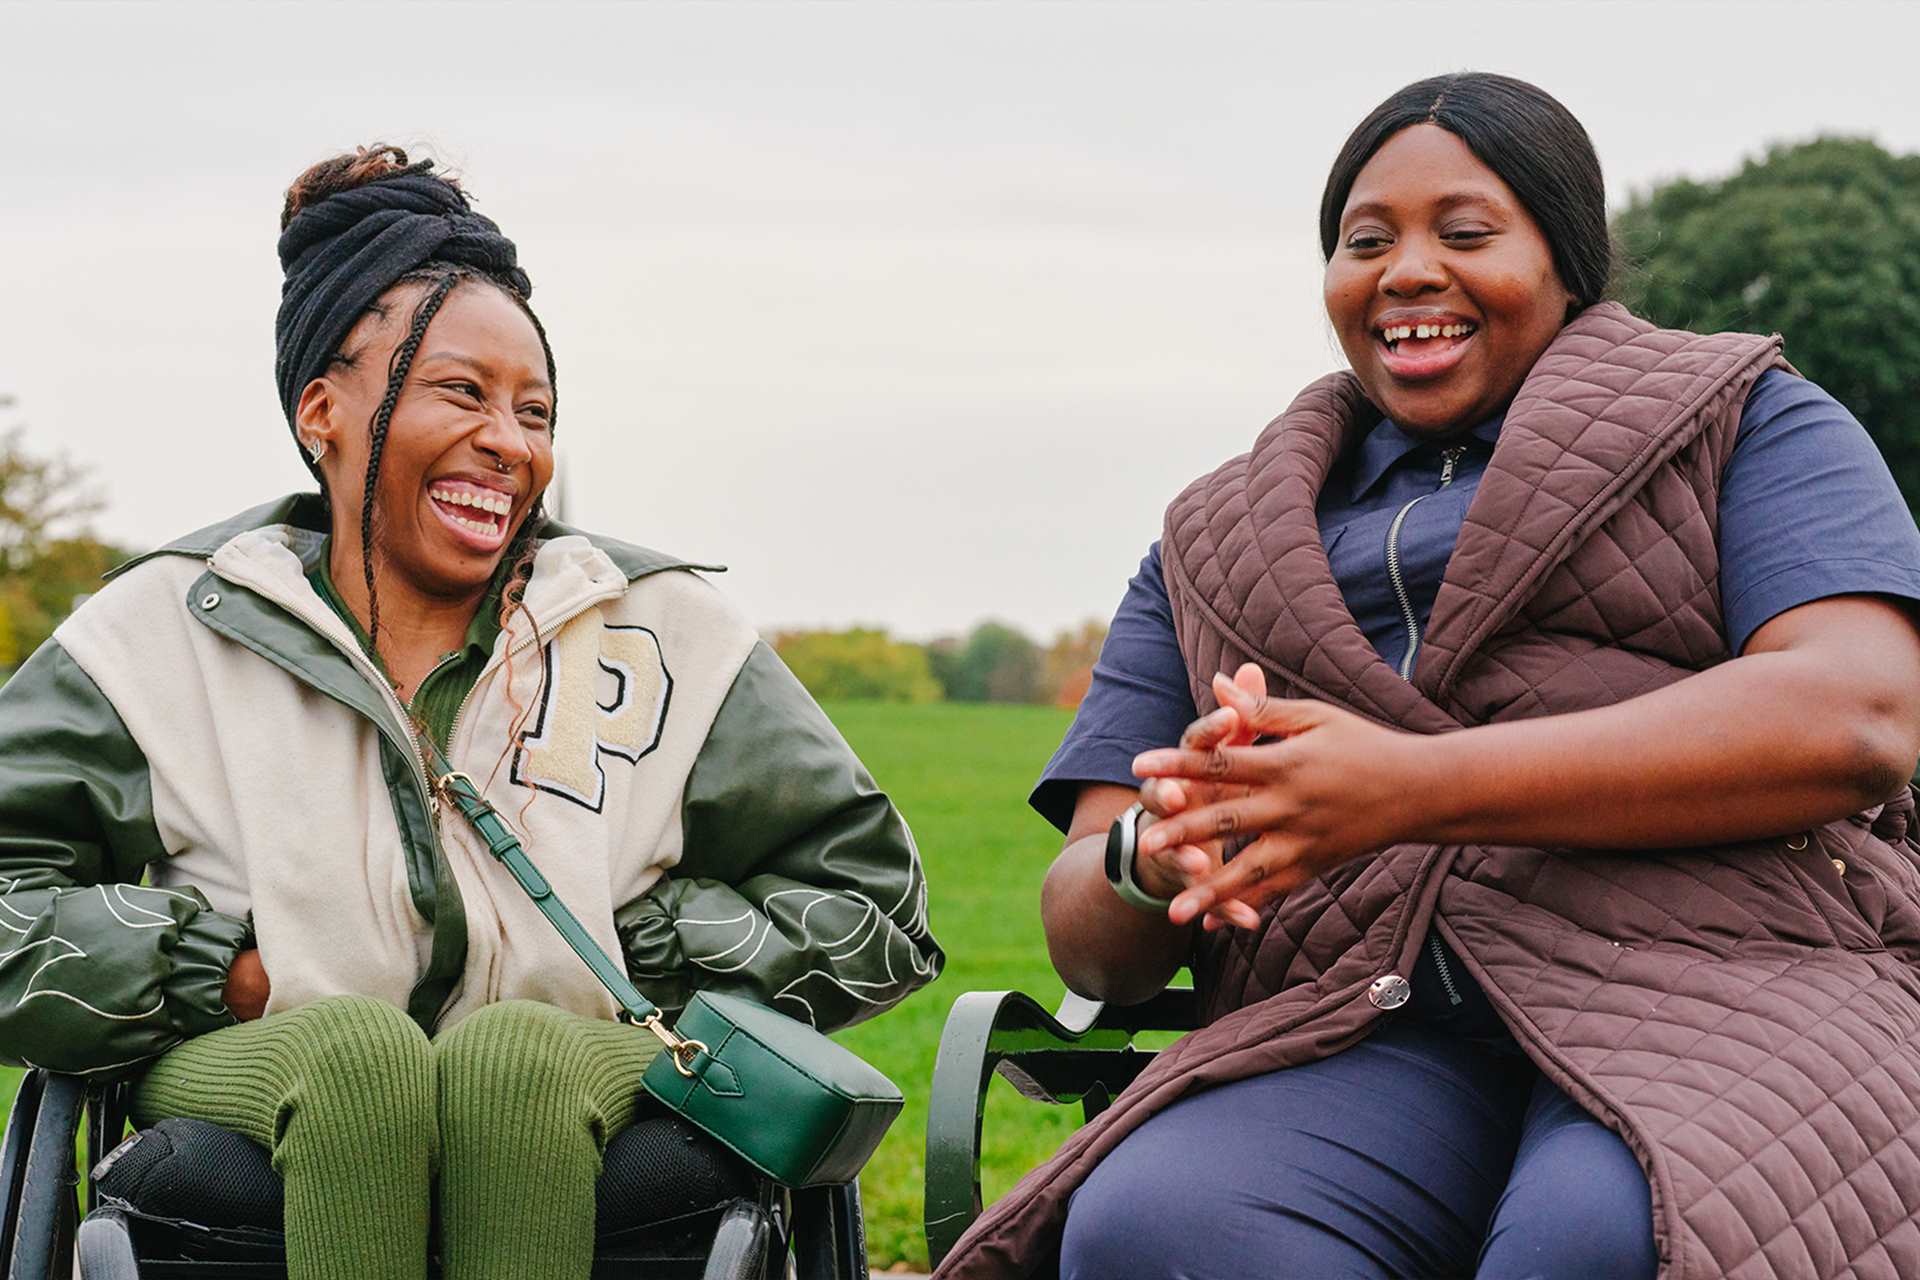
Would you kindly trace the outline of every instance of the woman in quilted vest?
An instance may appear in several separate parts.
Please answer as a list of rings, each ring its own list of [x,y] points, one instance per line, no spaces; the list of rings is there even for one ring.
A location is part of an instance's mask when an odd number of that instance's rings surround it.
[[[1504,77],[1461,73],[1408,86],[1359,124],[1332,167],[1321,208],[1326,310],[1352,368],[1310,386],[1250,449],[1180,495],[1119,608],[1089,694],[1032,799],[1068,836],[1042,896],[1051,956],[1069,987],[1100,999],[1137,1002],[1192,964],[1208,1020],[984,1217],[942,1265],[941,1276],[1196,1277],[1287,1276],[1914,1276],[1920,1270],[1920,869],[1908,783],[1920,745],[1920,534],[1868,436],[1841,405],[1785,365],[1777,338],[1663,331],[1602,300],[1611,265],[1600,167],[1582,126],[1544,91]],[[1142,830],[1132,867],[1105,864],[1108,825],[1138,802]]]
[[[0,691],[0,1060],[135,1083],[132,1108],[142,1125],[187,1118],[237,1131],[266,1149],[283,1181],[287,1269],[296,1280],[425,1280],[433,1250],[447,1280],[584,1279],[593,1265],[596,1183],[607,1143],[635,1122],[654,1037],[616,1021],[612,998],[427,776],[446,762],[475,781],[590,936],[670,1018],[698,991],[731,992],[827,1030],[879,1013],[939,972],[920,863],[905,824],[824,715],[743,617],[687,561],[562,526],[543,515],[557,418],[556,364],[513,243],[435,166],[383,146],[321,162],[294,182],[281,221],[277,378],[287,426],[318,486],[170,543],[117,572]]]

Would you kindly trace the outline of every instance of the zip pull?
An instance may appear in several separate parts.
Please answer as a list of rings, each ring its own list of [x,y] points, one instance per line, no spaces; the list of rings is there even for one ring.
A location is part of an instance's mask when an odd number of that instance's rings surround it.
[[[1447,487],[1453,480],[1457,464],[1466,451],[1465,446],[1456,446],[1444,450],[1442,456],[1442,466],[1439,483],[1441,488]]]

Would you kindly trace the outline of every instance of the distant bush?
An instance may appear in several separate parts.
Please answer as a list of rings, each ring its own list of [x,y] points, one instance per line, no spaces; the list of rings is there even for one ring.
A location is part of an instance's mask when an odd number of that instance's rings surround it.
[[[1089,687],[1093,667],[1098,658],[1107,634],[1107,624],[1090,619],[1077,627],[1059,632],[1045,653],[1045,679],[1049,701],[1056,706],[1077,707]]]
[[[1028,636],[1008,624],[989,620],[976,626],[965,639],[950,638],[934,642],[928,649],[932,670],[949,700],[964,702],[1041,703],[1050,701],[1043,652]]]
[[[801,630],[777,633],[771,642],[778,655],[817,699],[861,699],[903,703],[927,703],[940,701],[943,690],[931,671],[926,650],[918,645],[893,639],[883,629],[857,628],[840,631]]]

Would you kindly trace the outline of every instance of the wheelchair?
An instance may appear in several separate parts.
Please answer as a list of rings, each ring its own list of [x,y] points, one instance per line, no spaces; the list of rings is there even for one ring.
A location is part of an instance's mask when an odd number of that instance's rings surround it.
[[[239,1135],[198,1121],[168,1120],[121,1141],[128,1128],[127,1088],[35,1070],[22,1083],[0,1143],[0,1280],[164,1280],[168,1277],[257,1280],[286,1278],[281,1185],[264,1149]],[[663,1108],[654,1108],[609,1143],[597,1191],[594,1280],[864,1280],[869,1275],[858,1183],[793,1191],[776,1186],[696,1128]]]
[[[1133,1007],[1107,1005],[1069,993],[1053,1015],[1023,992],[968,992],[955,1001],[944,1027],[934,1071],[927,1124],[924,1223],[931,1261],[936,1268],[983,1210],[979,1173],[983,1114],[988,1084],[996,1071],[1029,1100],[1051,1104],[1080,1104],[1085,1120],[1093,1120],[1151,1061],[1155,1053],[1135,1043],[1144,1032],[1186,1033],[1199,1027],[1199,1000],[1191,987],[1171,987]]]

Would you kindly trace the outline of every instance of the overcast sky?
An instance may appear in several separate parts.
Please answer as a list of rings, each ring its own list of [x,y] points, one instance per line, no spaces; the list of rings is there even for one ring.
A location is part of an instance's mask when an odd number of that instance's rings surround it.
[[[1315,207],[1330,157],[1363,113],[1409,80],[1464,67],[1521,75],[1561,97],[1594,135],[1616,201],[1662,177],[1723,175],[1770,141],[1841,131],[1920,151],[1912,65],[1920,8],[1894,3],[1357,4],[800,3],[781,5],[0,5],[0,382],[38,449],[60,448],[94,469],[109,506],[101,531],[146,546],[304,483],[271,378],[278,205],[287,182],[310,162],[363,141],[419,143],[457,165],[478,202],[517,241],[557,352],[563,396],[558,440],[572,521],[732,569],[724,583],[762,627],[870,622],[923,638],[997,615],[1039,633],[1111,611],[1170,499],[1190,478],[1242,449],[1305,382],[1341,363],[1320,309]]]

